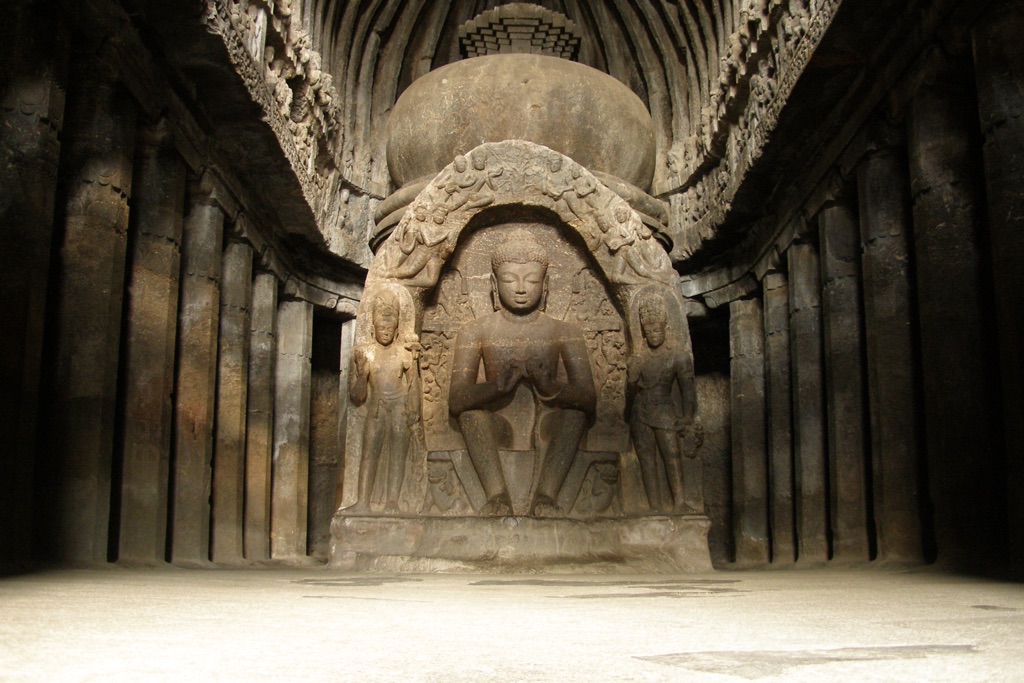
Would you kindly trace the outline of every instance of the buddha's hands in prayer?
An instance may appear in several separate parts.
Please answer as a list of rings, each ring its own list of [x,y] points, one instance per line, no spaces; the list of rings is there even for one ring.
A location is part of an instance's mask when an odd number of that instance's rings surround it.
[[[526,361],[526,369],[527,377],[542,397],[552,397],[558,393],[559,387],[555,377],[554,368],[545,359],[533,358]]]
[[[518,383],[526,377],[526,369],[521,361],[515,360],[510,362],[508,366],[499,375],[496,382],[496,388],[500,394],[506,394],[514,390]]]

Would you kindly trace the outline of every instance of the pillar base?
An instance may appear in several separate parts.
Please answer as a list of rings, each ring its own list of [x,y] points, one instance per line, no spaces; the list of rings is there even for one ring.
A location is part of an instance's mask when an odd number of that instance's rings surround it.
[[[501,572],[668,573],[713,571],[707,540],[710,522],[705,515],[655,515],[594,520],[541,519],[526,517],[416,517],[349,515],[339,511],[333,519],[330,569],[346,571],[467,572]]]

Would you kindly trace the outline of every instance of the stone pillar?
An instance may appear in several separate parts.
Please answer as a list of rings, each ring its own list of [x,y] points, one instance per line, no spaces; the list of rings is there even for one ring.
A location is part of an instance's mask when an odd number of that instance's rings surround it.
[[[793,485],[792,423],[792,404],[790,384],[789,291],[786,275],[781,273],[768,273],[763,280],[767,425],[767,445],[769,462],[771,543],[773,564],[793,563],[796,558]]]
[[[31,557],[33,472],[35,461],[44,327],[55,205],[68,54],[66,16],[39,12],[42,2],[14,1],[4,8],[5,39],[0,47],[0,61],[10,66],[9,79],[0,89],[0,215],[0,407],[6,425],[0,432],[0,479],[5,490],[0,499],[0,567],[27,562]]]
[[[182,230],[186,179],[186,165],[170,146],[170,137],[165,126],[156,124],[142,131],[135,167],[131,257],[127,276],[123,414],[121,498],[118,560],[155,564],[165,559],[175,355]]]
[[[826,562],[829,556],[828,531],[826,449],[825,438],[819,269],[818,256],[812,244],[794,244],[787,252],[790,281],[790,327],[793,418],[794,473],[796,505],[797,556],[800,563]]]
[[[352,350],[355,344],[356,322],[354,318],[343,322],[341,332],[341,340],[339,356],[339,435],[340,453],[336,476],[334,503],[335,511],[341,506],[343,499],[345,474],[347,434],[348,412],[350,405],[348,388],[349,384],[349,370]]]
[[[1019,39],[1024,29],[1024,13],[1019,2],[1000,0],[974,29],[973,42],[980,118],[984,139],[984,160],[992,257],[996,321],[1000,353],[1010,531],[1008,541],[1012,560],[1018,570],[1024,571],[1024,474],[1024,353],[1024,306],[1021,301],[1024,290],[1024,166],[1024,91],[1024,47]]]
[[[277,354],[276,331],[278,296],[278,280],[272,272],[259,272],[253,283],[248,389],[245,489],[244,553],[247,560],[268,560],[270,556],[271,464],[273,450],[273,439],[275,362]]]
[[[939,561],[957,565],[991,564],[995,549],[1005,548],[1005,493],[1000,449],[993,427],[998,411],[994,399],[998,392],[990,365],[995,351],[991,321],[992,292],[984,283],[987,255],[983,251],[983,193],[972,87],[964,66],[935,51],[928,65],[925,81],[911,104],[909,132],[910,171],[913,207],[928,470],[934,509]]]
[[[342,325],[338,321],[315,317],[313,329],[312,382],[311,403],[308,550],[310,555],[327,558],[331,536],[330,526],[333,514],[337,507],[335,503],[337,476],[340,457],[344,449],[344,443],[340,441],[340,402],[343,386],[347,397],[347,385],[340,385],[339,369]]]
[[[271,556],[275,559],[299,558],[306,555],[311,383],[312,304],[304,301],[287,300],[280,302],[278,310],[278,338],[274,418],[274,447],[272,476],[271,533]]]
[[[916,383],[917,373],[912,328],[911,279],[908,248],[909,219],[909,191],[905,164],[892,149],[875,153],[862,160],[857,170],[857,184],[859,196],[867,375],[871,432],[872,488],[878,559],[883,560],[918,562],[924,560],[919,490],[921,468],[919,460]]]
[[[822,209],[818,216],[822,289],[822,301],[830,491],[830,507],[833,559],[837,561],[868,561],[870,557],[866,470],[864,396],[861,295],[860,286],[858,225],[850,208],[843,204],[833,204]]]
[[[762,308],[759,298],[732,301],[730,307],[731,390],[732,439],[733,519],[737,563],[744,566],[765,565],[769,561],[765,399],[764,360],[763,341],[764,337]]]
[[[43,522],[38,538],[45,544],[41,554],[52,559],[85,562],[106,562],[108,546],[118,368],[133,153],[137,107],[115,81],[115,75],[98,62],[79,56],[70,79],[75,88],[68,100],[67,127],[62,160],[63,234],[56,268],[60,275],[53,293],[53,354],[51,364],[52,394],[43,410],[47,443],[43,448],[46,476],[39,481],[37,508]]]
[[[224,251],[221,283],[217,393],[216,438],[213,465],[211,556],[214,562],[240,562],[243,558],[243,540],[247,399],[250,341],[250,308],[252,296],[252,272],[253,250],[247,243],[231,240]]]
[[[189,205],[184,228],[183,247],[183,266],[179,313],[179,343],[175,411],[175,445],[173,480],[171,560],[177,563],[198,563],[209,559],[211,471],[217,363],[221,265],[224,213],[216,201],[214,189],[198,181],[190,187]]]

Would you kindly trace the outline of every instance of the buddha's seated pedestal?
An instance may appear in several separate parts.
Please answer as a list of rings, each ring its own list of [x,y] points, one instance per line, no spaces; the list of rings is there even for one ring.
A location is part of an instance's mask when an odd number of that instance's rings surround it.
[[[399,516],[358,516],[339,511],[333,521],[330,566],[336,570],[432,572],[602,572],[643,573],[712,572],[707,537],[711,522],[704,515],[651,515],[582,520],[568,518]]]

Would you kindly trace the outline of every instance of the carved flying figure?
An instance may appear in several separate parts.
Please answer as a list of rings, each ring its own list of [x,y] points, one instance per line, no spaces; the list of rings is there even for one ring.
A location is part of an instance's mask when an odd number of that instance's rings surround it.
[[[436,281],[441,265],[441,256],[436,248],[448,236],[443,226],[447,213],[441,206],[435,211],[432,222],[427,220],[427,207],[420,202],[413,207],[413,220],[400,224],[393,236],[392,240],[398,247],[397,261],[387,272],[387,276],[406,281],[402,283],[411,286],[424,287],[433,285]],[[431,222],[435,225],[440,227],[432,227]]]
[[[603,233],[603,240],[608,250],[616,259],[616,272],[609,274],[611,281],[623,283],[639,283],[649,279],[661,279],[658,272],[664,269],[667,258],[659,245],[652,239],[650,230],[642,224],[637,228],[631,220],[631,212],[625,203],[619,203],[613,211],[614,224],[607,220],[599,220],[599,225]]]
[[[544,193],[555,201],[563,201],[570,211],[587,224],[588,218],[596,212],[597,186],[595,180],[591,175],[583,173],[583,169],[577,164],[571,164],[568,178],[561,172],[562,164],[561,155],[552,155],[548,162],[549,172],[543,189]],[[589,251],[593,252],[601,244],[601,235],[584,227],[581,232]]]
[[[465,156],[457,155],[453,163],[454,172],[449,176],[438,186],[444,190],[447,196],[444,205],[449,212],[463,208],[474,209],[489,205],[494,201],[494,197],[481,192],[486,185],[493,193],[492,176],[486,171],[486,161],[484,157],[479,155],[474,157],[471,169]]]
[[[544,179],[543,188],[543,193],[556,201],[562,198],[567,193],[571,193],[574,189],[572,185],[566,177],[562,170],[562,156],[557,153],[552,153],[548,159],[548,172]]]

